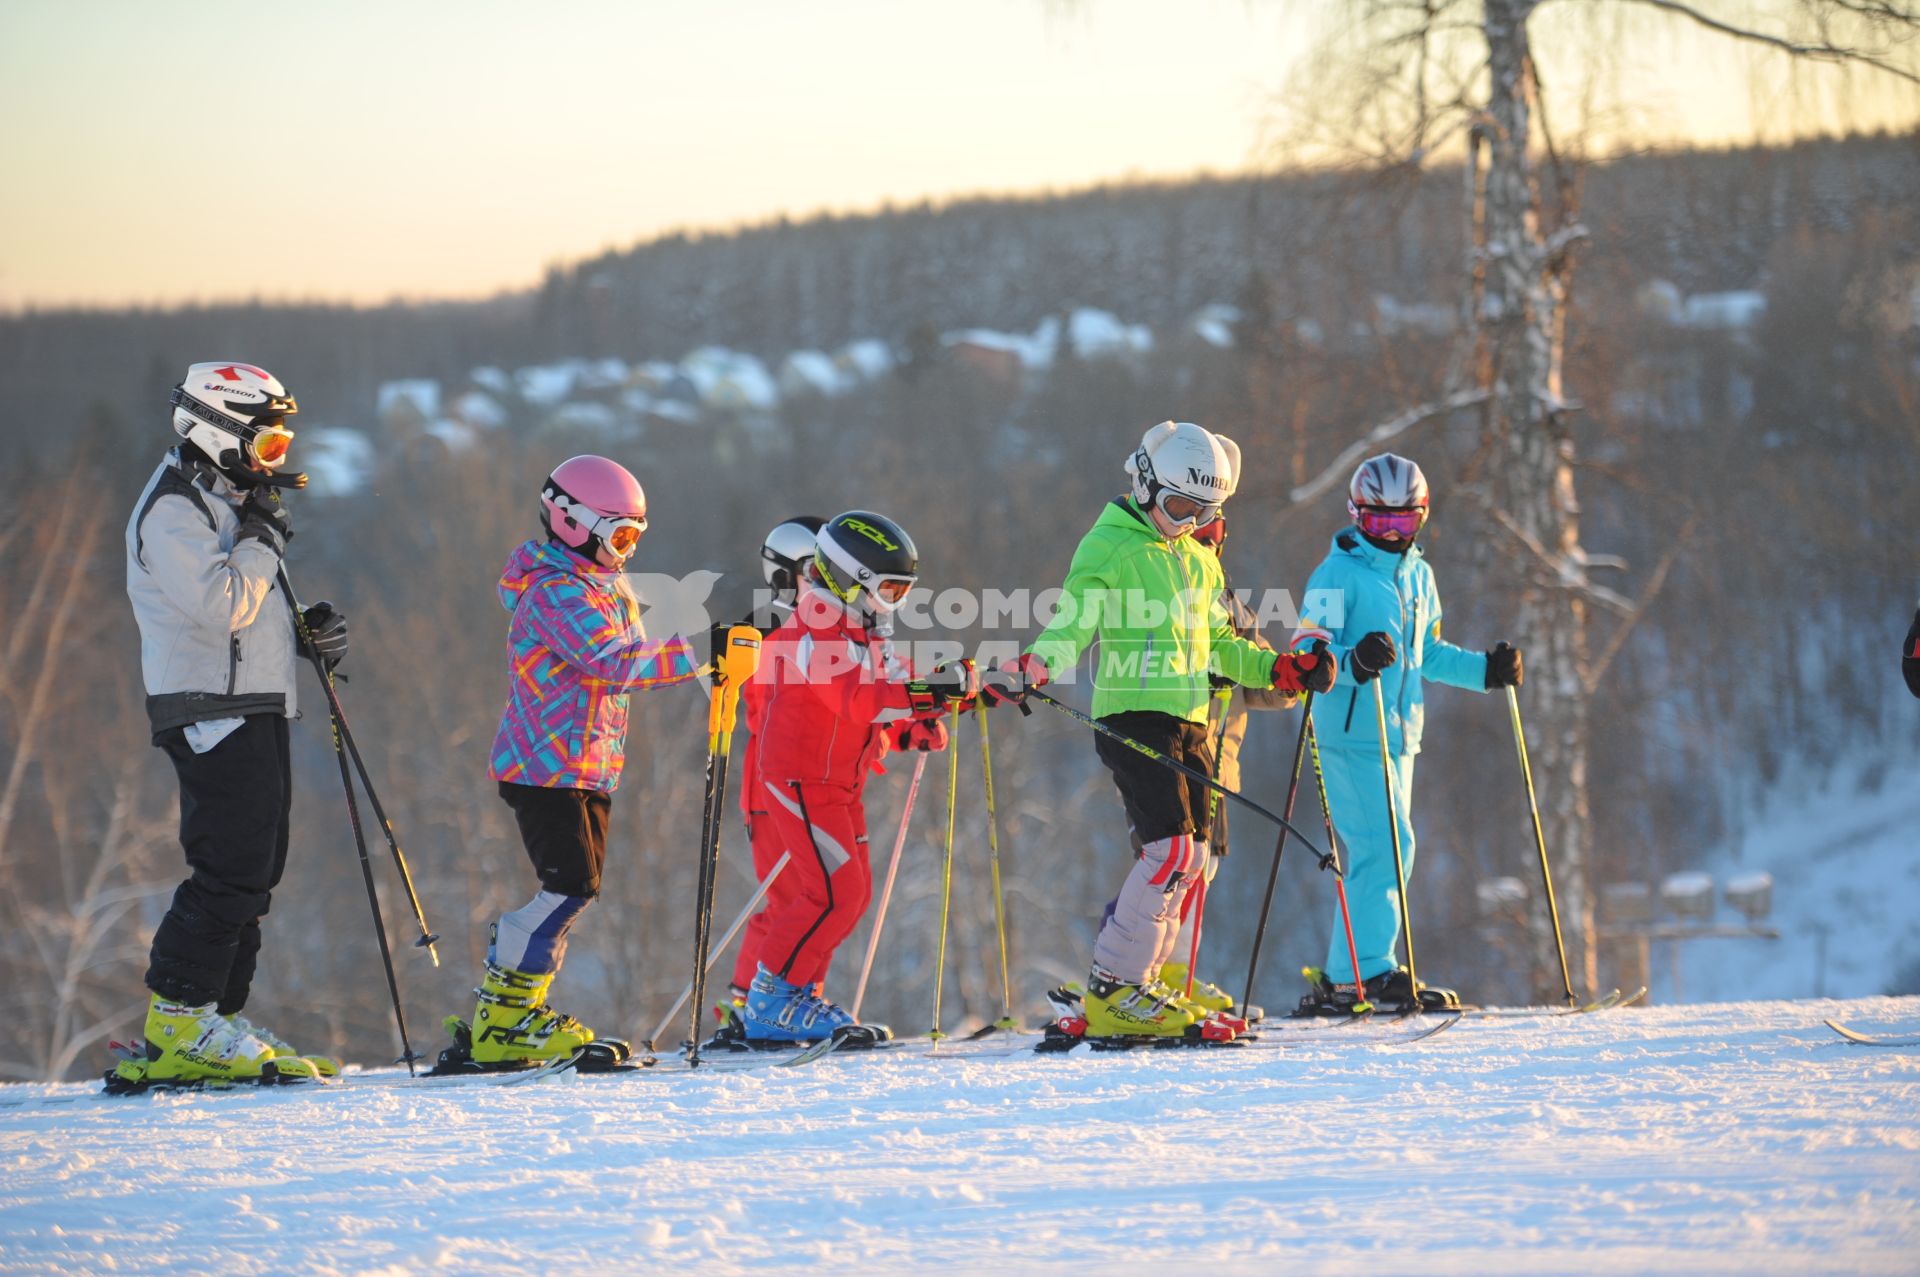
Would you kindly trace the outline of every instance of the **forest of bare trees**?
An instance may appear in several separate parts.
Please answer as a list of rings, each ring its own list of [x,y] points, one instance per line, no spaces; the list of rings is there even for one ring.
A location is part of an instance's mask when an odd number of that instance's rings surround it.
[[[538,480],[566,454],[603,447],[632,462],[653,496],[642,570],[725,572],[718,598],[756,579],[758,538],[782,516],[865,505],[898,514],[918,541],[930,587],[1051,587],[1145,425],[1181,416],[1234,436],[1249,460],[1226,555],[1238,586],[1298,588],[1344,517],[1340,488],[1292,499],[1369,427],[1446,386],[1459,331],[1399,321],[1413,304],[1456,307],[1469,218],[1459,170],[1419,174],[1258,178],[1116,188],[1048,200],[979,202],[663,241],[555,271],[538,292],[477,305],[364,310],[265,305],[170,312],[29,314],[0,319],[0,617],[0,1002],[0,1068],[9,1077],[75,1076],[98,1068],[104,1039],[135,1030],[146,941],[180,872],[171,774],[147,738],[120,534],[135,495],[169,440],[164,396],[191,359],[243,357],[283,376],[310,423],[362,428],[379,450],[374,475],[355,492],[298,498],[289,567],[305,598],[333,598],[355,626],[343,700],[413,866],[445,965],[398,950],[416,1047],[437,1045],[439,1015],[467,1011],[489,920],[527,896],[533,881],[484,764],[505,687],[498,565],[532,526]],[[1894,648],[1920,585],[1907,522],[1920,499],[1920,139],[1896,136],[1623,161],[1582,171],[1582,221],[1591,233],[1564,332],[1584,543],[1663,580],[1630,632],[1587,653],[1607,671],[1588,708],[1591,881],[1657,880],[1737,835],[1752,798],[1780,777],[1869,751],[1910,760],[1920,735],[1890,711]],[[705,409],[695,421],[638,421],[617,443],[524,406],[477,448],[455,449],[377,417],[376,388],[400,376],[465,387],[473,369],[576,357],[674,360],[709,342],[776,357],[860,337],[889,342],[897,370],[843,397],[787,395],[773,411]],[[687,978],[705,702],[680,688],[637,698],[603,898],[584,919],[555,1000],[610,1032],[642,1033]],[[995,720],[994,748],[1018,998],[1030,1013],[1046,984],[1078,977],[1123,849],[1117,801],[1080,728],[1043,712]],[[294,857],[268,922],[257,1007],[296,1040],[358,1060],[390,1059],[393,1033],[323,720],[297,724]],[[1414,896],[1423,974],[1480,998],[1528,996],[1532,956],[1481,931],[1474,888],[1486,876],[1526,873],[1532,846],[1498,705],[1435,694],[1421,779],[1421,869]],[[1447,601],[1449,638],[1483,648],[1515,629],[1534,563],[1470,489],[1490,472],[1479,422],[1442,419],[1397,445],[1425,466],[1437,494],[1427,545]],[[927,1027],[938,897],[939,785],[924,786],[867,1011],[909,1032]],[[1020,329],[1081,304],[1154,328],[1153,349],[1126,359],[1062,359],[1044,376],[993,378],[951,356],[940,335],[970,325]],[[959,865],[947,1001],[949,1024],[995,1015],[999,1002],[976,747],[962,732]],[[1290,1003],[1293,970],[1324,951],[1327,890],[1304,857],[1284,871],[1261,997]],[[1270,843],[1246,820],[1208,912],[1208,966],[1241,969]],[[1283,791],[1293,718],[1257,716],[1245,760],[1250,791]],[[729,917],[749,891],[744,840],[729,822],[719,907]],[[906,768],[869,784],[876,847],[890,846]],[[1182,324],[1211,302],[1239,308],[1230,347],[1190,339]],[[1737,324],[1684,301],[1738,290],[1765,300]]]

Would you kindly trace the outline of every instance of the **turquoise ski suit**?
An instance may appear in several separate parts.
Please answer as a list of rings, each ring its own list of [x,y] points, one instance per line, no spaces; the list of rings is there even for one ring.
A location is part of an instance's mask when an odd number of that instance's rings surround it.
[[[1362,980],[1396,969],[1401,921],[1373,689],[1353,679],[1351,649],[1369,632],[1383,631],[1393,639],[1398,659],[1380,675],[1403,860],[1411,879],[1415,849],[1411,810],[1414,764],[1424,728],[1424,684],[1429,680],[1484,693],[1487,657],[1442,640],[1442,609],[1431,569],[1417,544],[1401,556],[1378,549],[1350,527],[1335,535],[1330,552],[1309,580],[1293,649],[1302,651],[1316,639],[1326,639],[1343,671],[1333,692],[1315,699],[1312,710],[1331,814],[1345,853],[1348,902]],[[1335,984],[1353,981],[1352,965],[1336,908],[1325,971]]]

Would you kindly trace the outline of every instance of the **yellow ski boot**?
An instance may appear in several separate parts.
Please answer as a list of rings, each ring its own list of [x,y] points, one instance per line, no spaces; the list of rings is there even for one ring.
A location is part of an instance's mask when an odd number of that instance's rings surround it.
[[[1085,1037],[1133,1037],[1142,1036],[1184,1038],[1202,1018],[1194,1007],[1184,1004],[1171,989],[1152,981],[1142,984],[1120,983],[1096,973],[1090,980],[1084,999]]]
[[[250,1034],[271,1048],[276,1060],[299,1059],[311,1064],[316,1075],[324,1079],[336,1077],[340,1070],[339,1062],[329,1057],[302,1053],[277,1034],[251,1021],[242,1014],[236,1013],[225,1018],[239,1031]]]
[[[1157,978],[1182,994],[1183,999],[1201,1008],[1207,1013],[1217,1012],[1253,1023],[1265,1018],[1263,1010],[1256,1006],[1249,1006],[1243,1014],[1236,1010],[1235,1000],[1230,995],[1213,983],[1195,978],[1191,995],[1185,993],[1188,980],[1188,968],[1186,964],[1169,962],[1160,967]]]
[[[312,1063],[298,1057],[277,1061],[272,1047],[219,1014],[214,1003],[196,1006],[174,1002],[153,994],[144,1027],[144,1049],[134,1058],[120,1061],[108,1076],[109,1092],[135,1092],[158,1086],[193,1086],[316,1080],[318,1074]]]
[[[572,1055],[596,1039],[594,1031],[581,1023],[544,1005],[555,975],[525,973],[489,964],[481,987],[476,991],[478,1000],[471,1026],[471,1053],[473,1061],[484,1066],[526,1062],[536,1064]]]

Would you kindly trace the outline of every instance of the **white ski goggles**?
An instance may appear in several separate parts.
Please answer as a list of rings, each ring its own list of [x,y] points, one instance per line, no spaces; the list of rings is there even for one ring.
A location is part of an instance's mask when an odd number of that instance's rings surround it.
[[[1155,498],[1154,506],[1174,526],[1211,523],[1219,515],[1223,502],[1208,503],[1163,487]]]
[[[649,524],[644,513],[631,516],[607,516],[575,500],[555,486],[549,485],[544,495],[560,513],[595,537],[614,554],[623,560],[632,554]]]

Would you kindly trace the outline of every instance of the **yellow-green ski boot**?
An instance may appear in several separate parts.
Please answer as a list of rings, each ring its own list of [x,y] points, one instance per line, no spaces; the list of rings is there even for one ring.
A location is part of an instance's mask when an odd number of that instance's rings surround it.
[[[481,1066],[508,1066],[519,1063],[538,1064],[573,1055],[597,1039],[594,1031],[574,1018],[555,1011],[544,1003],[555,975],[526,973],[488,964],[482,985],[476,991],[478,999],[471,1027],[471,1059]]]

